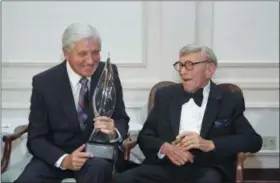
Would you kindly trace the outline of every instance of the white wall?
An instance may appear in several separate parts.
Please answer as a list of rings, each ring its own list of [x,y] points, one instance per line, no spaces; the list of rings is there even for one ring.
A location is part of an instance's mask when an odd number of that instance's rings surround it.
[[[148,93],[153,84],[162,80],[177,80],[178,76],[171,65],[178,59],[178,50],[187,43],[201,43],[212,47],[218,56],[220,66],[214,78],[217,83],[230,82],[237,84],[243,89],[247,108],[246,115],[257,131],[262,135],[276,136],[279,145],[279,53],[279,7],[277,2],[186,2],[182,1],[174,2],[106,2],[61,2],[2,2],[2,131],[11,131],[17,124],[26,124],[27,120],[30,94],[31,90],[31,76],[56,64],[61,61],[61,36],[64,29],[68,24],[77,21],[84,21],[90,23],[98,29],[103,39],[103,60],[110,51],[112,61],[118,65],[124,90],[125,103],[133,124],[142,124],[145,119]],[[279,167],[278,146],[276,150],[262,151],[247,161],[246,167]]]

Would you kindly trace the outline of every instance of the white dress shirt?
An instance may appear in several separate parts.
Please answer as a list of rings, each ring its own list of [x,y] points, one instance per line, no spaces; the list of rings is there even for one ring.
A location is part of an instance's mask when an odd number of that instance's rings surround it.
[[[203,89],[203,100],[201,106],[196,105],[192,97],[187,103],[186,103],[182,105],[181,111],[180,124],[179,130],[179,134],[185,131],[197,132],[196,133],[200,134],[200,133],[202,122],[204,115],[205,110],[208,100],[208,98],[210,90],[210,81]]]
[[[201,134],[200,133],[202,122],[204,115],[205,110],[208,100],[210,89],[210,82],[208,82],[208,83],[203,89],[203,100],[201,106],[196,105],[192,97],[187,103],[186,103],[182,105],[181,109],[180,124],[179,130],[179,134],[186,131],[195,132],[199,134]],[[165,155],[160,152],[159,151],[158,156],[159,158],[163,158],[164,156]]]
[[[78,107],[78,102],[79,98],[80,90],[82,86],[82,83],[81,85],[80,80],[82,77],[75,72],[73,70],[70,65],[68,61],[66,61],[66,65],[67,73],[69,78],[72,91],[75,103],[76,109],[77,111]],[[62,156],[56,161],[55,166],[62,169],[61,164],[63,160],[68,154],[65,154]],[[87,85],[88,87],[88,89],[90,89],[90,85],[91,77],[87,77],[88,81]],[[119,138],[121,139],[121,136],[118,130],[115,128],[116,131]]]

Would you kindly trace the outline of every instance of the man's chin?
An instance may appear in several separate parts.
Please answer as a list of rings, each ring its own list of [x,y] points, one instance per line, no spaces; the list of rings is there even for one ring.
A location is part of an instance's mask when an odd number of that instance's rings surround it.
[[[196,88],[195,85],[192,80],[183,80],[184,89],[189,92],[194,90]]]

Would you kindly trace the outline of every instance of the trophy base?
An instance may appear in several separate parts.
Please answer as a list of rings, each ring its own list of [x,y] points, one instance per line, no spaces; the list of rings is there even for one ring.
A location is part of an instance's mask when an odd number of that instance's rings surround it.
[[[90,153],[93,154],[93,157],[96,157],[109,160],[115,160],[117,156],[118,148],[117,144],[115,143],[109,143],[91,142],[87,142],[86,144],[85,151]]]

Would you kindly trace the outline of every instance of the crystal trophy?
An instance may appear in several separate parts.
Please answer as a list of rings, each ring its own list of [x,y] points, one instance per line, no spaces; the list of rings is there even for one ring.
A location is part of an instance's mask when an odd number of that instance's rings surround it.
[[[115,109],[116,103],[116,91],[114,83],[114,75],[112,65],[110,61],[110,55],[108,57],[98,83],[94,91],[92,99],[93,112],[95,117],[102,116],[112,117]],[[117,136],[113,136],[109,134],[104,133],[99,129],[94,128],[86,145],[86,151],[92,153],[94,157],[97,157],[107,159],[114,159],[117,149]]]

